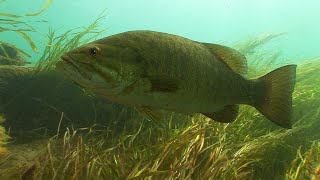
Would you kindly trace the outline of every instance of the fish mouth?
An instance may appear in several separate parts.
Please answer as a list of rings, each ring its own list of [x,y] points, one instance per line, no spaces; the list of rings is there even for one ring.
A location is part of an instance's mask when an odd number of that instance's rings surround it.
[[[75,62],[72,57],[69,56],[65,54],[61,56],[61,58],[65,64],[72,66],[79,74],[85,78],[90,80],[92,76],[88,73]]]

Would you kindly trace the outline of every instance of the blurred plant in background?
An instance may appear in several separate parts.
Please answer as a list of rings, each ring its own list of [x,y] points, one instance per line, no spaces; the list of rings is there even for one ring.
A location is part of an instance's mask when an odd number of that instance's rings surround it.
[[[38,52],[38,48],[30,36],[30,32],[36,32],[36,30],[27,22],[19,19],[29,16],[38,16],[51,4],[52,0],[48,0],[39,12],[35,13],[30,13],[23,15],[12,14],[7,12],[0,12],[0,34],[7,32],[12,32],[21,37],[28,43],[34,52]],[[28,63],[26,59],[31,57],[31,55],[20,48],[19,48],[14,45],[4,41],[0,40],[0,65],[17,65],[21,66]],[[8,139],[8,135],[6,135],[4,127],[0,126],[0,157],[6,153],[6,149],[3,146]],[[0,95],[4,91],[6,83],[1,77],[0,80]],[[0,116],[0,123],[3,123],[6,119]],[[4,0],[0,2],[0,4],[5,2]]]
[[[61,127],[59,122],[57,133],[49,141],[40,155],[26,167],[26,171],[22,174],[32,172],[33,176],[39,179],[44,179],[50,177],[57,179],[71,178],[76,179],[156,179],[264,179],[268,177],[272,179],[302,179],[306,177],[319,178],[319,157],[317,141],[320,137],[319,129],[320,125],[320,100],[317,95],[320,91],[320,87],[313,84],[320,84],[319,72],[320,68],[320,59],[313,59],[299,65],[297,71],[297,83],[293,96],[294,102],[293,129],[287,129],[279,128],[268,121],[252,107],[242,106],[237,120],[229,125],[215,122],[201,115],[188,116],[172,113],[167,113],[163,128],[158,127],[151,122],[132,111],[123,119],[119,120],[120,113],[105,120],[105,126],[99,126],[95,125],[84,128]],[[255,73],[248,75],[251,77],[271,71],[275,66],[264,67],[263,63],[281,65],[283,60],[276,51],[263,51],[262,46],[267,42],[261,39],[259,46],[254,46],[255,50],[247,56],[250,69]],[[119,130],[119,121],[125,121]],[[51,59],[45,60],[49,63]]]
[[[268,121],[252,107],[242,106],[237,120],[229,125],[215,122],[201,115],[188,116],[168,112],[161,128],[139,115],[130,108],[123,108],[112,105],[108,106],[98,98],[88,97],[88,93],[79,94],[79,88],[66,81],[54,71],[55,64],[64,52],[91,41],[103,32],[98,27],[105,15],[101,15],[90,25],[84,29],[74,29],[58,35],[55,30],[50,29],[46,37],[48,42],[39,60],[34,68],[26,70],[7,68],[0,72],[7,72],[8,76],[16,71],[20,73],[20,81],[15,82],[30,84],[17,93],[11,89],[2,88],[7,82],[8,77],[0,75],[0,100],[8,102],[2,109],[10,110],[9,106],[15,101],[18,105],[12,106],[13,114],[18,110],[23,111],[25,107],[21,107],[23,97],[28,97],[26,102],[31,103],[37,102],[43,107],[47,107],[55,113],[50,114],[56,121],[47,120],[48,112],[47,108],[37,120],[31,118],[36,115],[27,108],[30,117],[25,113],[15,125],[30,124],[32,129],[40,129],[39,124],[45,124],[46,132],[53,131],[55,135],[47,140],[49,134],[45,134],[46,142],[42,145],[30,143],[31,149],[39,153],[26,163],[20,171],[0,171],[0,178],[13,177],[10,173],[15,173],[23,177],[34,177],[38,179],[105,179],[264,179],[268,177],[272,179],[302,179],[306,177],[320,178],[319,170],[320,106],[320,87],[313,84],[320,84],[320,59],[315,59],[299,65],[297,71],[297,83],[293,97],[294,101],[293,129],[287,129],[279,128]],[[285,33],[264,35],[238,44],[234,47],[247,56],[249,69],[248,77],[255,77],[266,73],[289,62],[282,57],[280,52],[272,50],[267,51],[262,47]],[[18,30],[26,34],[33,31],[21,31],[21,25],[33,30],[23,22],[16,22],[12,29]],[[90,114],[79,121],[69,118],[74,111],[78,114]],[[14,157],[21,155],[27,149],[18,146],[11,149],[18,150]],[[10,164],[14,159],[7,156],[0,165]],[[44,93],[49,95],[43,98],[29,98],[34,96],[34,92],[38,94]],[[20,18],[6,13],[0,13],[1,17]],[[74,123],[68,126],[61,125],[67,120]],[[100,115],[103,111],[114,112],[106,116]],[[10,93],[14,94],[15,100],[8,98]],[[79,106],[91,101],[90,106]],[[27,132],[21,131],[21,136],[25,136]],[[54,105],[52,98],[59,100]],[[30,47],[34,47],[27,37]],[[12,89],[20,89],[20,84]],[[23,52],[14,46],[17,52]],[[31,119],[37,123],[30,123]],[[3,22],[15,22],[11,20]],[[31,130],[32,134],[37,130]],[[40,110],[34,113],[39,114]],[[14,134],[19,137],[19,133]]]
[[[0,33],[8,32],[12,32],[21,37],[28,43],[34,52],[38,52],[38,49],[36,44],[30,36],[30,33],[35,32],[37,32],[35,28],[27,22],[19,19],[30,16],[38,16],[49,7],[52,2],[52,0],[48,0],[39,12],[34,13],[30,13],[23,15],[12,14],[7,12],[0,12]],[[29,57],[30,59],[31,55],[13,44],[0,40],[0,64],[6,64],[23,65],[27,63],[28,62],[24,59]],[[0,3],[4,3],[4,1],[0,1]]]

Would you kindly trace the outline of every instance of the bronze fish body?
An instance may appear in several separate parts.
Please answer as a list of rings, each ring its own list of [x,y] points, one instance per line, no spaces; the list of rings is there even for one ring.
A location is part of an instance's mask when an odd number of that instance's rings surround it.
[[[296,65],[288,65],[275,70],[268,74],[257,79],[247,79],[243,76],[247,73],[246,58],[242,54],[231,48],[215,44],[202,43],[171,34],[149,31],[129,31],[104,38],[82,46],[67,53],[62,56],[63,61],[58,62],[57,66],[64,74],[83,87],[87,88],[115,102],[136,107],[141,112],[151,118],[157,118],[154,110],[161,109],[185,113],[201,113],[219,122],[232,122],[237,118],[239,104],[245,104],[253,106],[274,123],[283,127],[290,128],[291,104],[291,98],[295,82]]]

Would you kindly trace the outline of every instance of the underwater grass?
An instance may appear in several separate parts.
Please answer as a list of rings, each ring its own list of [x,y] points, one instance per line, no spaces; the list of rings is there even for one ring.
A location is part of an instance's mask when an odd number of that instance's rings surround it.
[[[0,17],[2,17],[0,20],[1,23],[0,32],[6,32],[8,31],[17,33],[20,36],[27,41],[32,49],[36,52],[38,52],[38,50],[35,44],[30,36],[29,36],[28,32],[36,32],[36,30],[30,25],[26,22],[18,20],[16,20],[16,19],[27,16],[38,16],[49,7],[52,2],[52,0],[48,0],[46,3],[39,12],[33,13],[28,13],[24,15],[20,15],[12,14],[5,12],[0,12]],[[4,3],[4,1],[0,1],[0,3]],[[19,50],[21,49],[16,48]]]
[[[52,0],[48,0],[39,12],[32,13],[28,13],[24,15],[20,15],[8,13],[6,12],[0,12],[0,34],[4,32],[12,32],[19,36],[27,42],[33,51],[37,53],[38,52],[38,48],[36,44],[29,34],[33,33],[38,31],[31,25],[27,22],[19,19],[30,16],[38,16],[49,7],[52,2]],[[26,52],[14,45],[7,42],[1,41],[0,42],[0,60],[2,59],[6,61],[9,61],[9,64],[23,65],[29,63],[23,59],[27,58],[29,58],[32,56],[30,54]],[[9,53],[8,53],[8,48],[10,48],[11,49],[15,51],[18,56],[14,57]],[[0,1],[0,4],[6,2],[4,1]],[[5,47],[3,46],[9,47],[7,48],[3,48]]]
[[[70,127],[65,129],[60,127],[63,115],[57,125],[57,134],[49,140],[45,150],[22,175],[28,174],[36,179],[286,179],[319,178],[319,147],[317,142],[320,138],[320,96],[319,98],[320,87],[314,84],[320,84],[319,74],[320,70],[320,58],[298,64],[297,75],[297,82],[293,97],[294,117],[292,121],[293,129],[283,129],[278,127],[270,122],[253,108],[248,106],[242,106],[238,117],[235,122],[228,124],[214,122],[200,114],[192,117],[172,113],[168,113],[164,123],[164,128],[160,128],[149,121],[134,113],[127,118],[120,132],[116,130],[120,119],[119,116],[106,119],[109,123],[103,127],[94,125],[91,127],[74,129]],[[249,73],[247,77],[255,77],[268,72],[283,64],[283,59],[278,52],[262,50],[263,44],[280,35],[271,35],[266,38],[258,38],[253,45],[249,43],[242,45],[244,50],[248,52]],[[52,55],[44,59],[40,72],[54,67],[54,61],[58,59],[58,55]],[[263,64],[268,64],[267,69]],[[59,49],[56,54],[60,54]]]
[[[104,11],[96,20],[87,27],[79,31],[74,31],[77,29],[67,31],[61,35],[57,36],[55,30],[49,29],[48,33],[46,37],[47,41],[47,46],[46,44],[45,49],[42,54],[42,55],[37,62],[35,69],[36,72],[45,71],[51,70],[55,68],[55,64],[60,60],[61,55],[70,50],[76,48],[93,40],[97,38],[97,37],[106,30],[99,30],[99,25],[105,18]]]
[[[294,180],[301,179],[309,179],[316,180],[320,178],[320,141],[318,140],[313,142],[309,149],[304,153],[302,153],[302,147],[301,147],[297,150],[297,154],[295,159],[292,161],[291,166],[287,171],[286,175],[286,179],[290,179]]]
[[[319,156],[317,143],[312,143],[320,138],[319,126],[320,106],[319,97],[314,96],[314,92],[319,92],[319,88],[308,83],[317,83],[314,78],[320,69],[320,60],[315,60],[312,62],[299,65],[298,70],[297,88],[294,94],[294,125],[292,129],[281,129],[269,122],[252,108],[245,106],[241,108],[241,113],[235,122],[230,124],[217,123],[201,115],[189,117],[172,114],[164,123],[167,127],[163,129],[138,116],[134,116],[127,122],[123,131],[119,134],[112,133],[113,125],[107,130],[97,130],[93,127],[75,130],[68,128],[61,139],[62,134],[53,137],[48,143],[46,153],[39,158],[38,164],[33,176],[39,179],[51,178],[56,179],[183,179],[301,179],[313,177],[315,179],[319,178],[318,171],[318,160]],[[304,79],[310,77],[314,80]],[[311,111],[310,106],[314,107]]]

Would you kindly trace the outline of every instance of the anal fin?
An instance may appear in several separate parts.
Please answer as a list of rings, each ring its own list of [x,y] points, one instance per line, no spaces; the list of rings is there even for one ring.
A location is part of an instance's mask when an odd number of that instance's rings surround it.
[[[224,123],[228,123],[232,122],[236,119],[238,115],[239,107],[238,105],[227,105],[221,110],[217,112],[209,113],[201,113],[204,115],[216,121]]]

